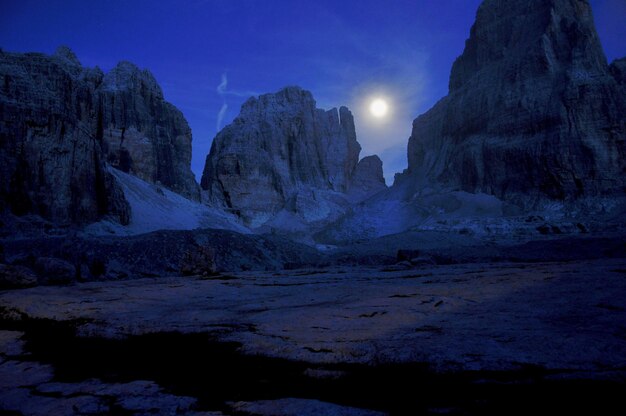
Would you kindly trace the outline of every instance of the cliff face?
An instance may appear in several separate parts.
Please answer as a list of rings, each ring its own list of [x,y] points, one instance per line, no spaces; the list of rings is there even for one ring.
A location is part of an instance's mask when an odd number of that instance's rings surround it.
[[[190,169],[191,157],[191,131],[182,113],[175,107],[164,100],[162,90],[151,73],[146,70],[141,70],[130,62],[122,62],[104,76],[97,90],[99,103],[98,126],[107,156],[107,161],[113,166],[125,172],[130,173],[150,183],[158,183],[190,199],[199,200],[199,188]]]
[[[33,213],[53,221],[65,223],[84,223],[94,221],[105,215],[112,215],[122,223],[129,223],[130,210],[121,190],[105,167],[107,163],[119,169],[133,174],[149,182],[158,183],[189,198],[199,200],[199,189],[190,170],[191,148],[191,132],[181,113],[164,99],[160,88],[149,72],[140,70],[130,63],[122,63],[106,75],[99,69],[83,68],[74,54],[67,48],[61,47],[54,56],[0,52],[0,188],[2,205],[18,215]]]
[[[207,158],[201,184],[202,188],[207,190],[211,199],[236,212],[250,224],[259,225],[284,208],[297,212],[298,201],[306,198],[307,204],[319,211],[325,210],[316,191],[346,193],[351,185],[351,179],[357,165],[361,148],[356,139],[354,121],[351,112],[344,107],[327,111],[317,109],[311,93],[296,87],[288,87],[276,93],[249,99],[242,107],[240,115],[217,135]],[[310,214],[311,218],[319,219],[324,216]]]
[[[104,215],[112,215],[122,223],[129,223],[130,211],[122,192],[106,169],[101,143],[95,134],[96,129],[97,97],[96,90],[104,75],[97,69],[83,69],[74,55],[66,48],[60,48],[55,55],[0,53],[0,203],[17,215],[37,214],[47,219],[63,223],[80,223],[94,221]]]
[[[464,52],[453,65],[448,95],[426,113],[415,120],[408,147],[409,170],[400,179],[423,185],[429,183],[471,192],[483,192],[527,206],[543,200],[569,200],[588,196],[624,194],[626,183],[625,145],[626,135],[625,100],[623,92],[623,63],[619,61],[608,67],[594,25],[590,5],[586,0],[539,0],[531,2],[519,0],[485,0],[480,7]]]
[[[351,181],[348,193],[354,200],[359,201],[364,200],[387,188],[383,174],[383,164],[381,160],[377,155],[365,157],[359,161],[351,177]]]

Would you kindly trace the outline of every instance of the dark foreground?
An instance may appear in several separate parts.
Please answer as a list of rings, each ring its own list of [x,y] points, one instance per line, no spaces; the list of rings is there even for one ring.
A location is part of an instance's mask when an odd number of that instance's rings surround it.
[[[85,283],[67,287],[40,287],[0,293],[2,316],[0,380],[0,406],[5,414],[113,414],[304,415],[452,414],[457,415],[561,413],[573,411],[600,414],[622,414],[620,398],[626,383],[626,259],[609,259],[567,262],[482,264],[424,266],[403,270],[396,268],[360,268],[235,274],[217,279],[177,278]]]

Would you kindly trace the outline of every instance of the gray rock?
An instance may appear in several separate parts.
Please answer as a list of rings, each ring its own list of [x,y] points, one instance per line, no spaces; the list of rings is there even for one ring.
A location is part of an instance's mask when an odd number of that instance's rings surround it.
[[[23,332],[15,331],[4,330],[0,330],[0,356],[15,356],[22,355],[23,351],[24,341],[21,340],[24,334]]]
[[[24,54],[0,52],[0,210],[7,209],[18,215],[33,213],[47,219],[62,223],[82,223],[94,221],[105,215],[111,215],[122,223],[128,223],[129,209],[121,191],[105,167],[105,159],[95,129],[97,99],[95,91],[103,76],[100,70],[84,70],[68,48],[61,48],[54,56],[31,53]]]
[[[266,222],[275,214],[284,209],[293,212],[301,212],[296,206],[299,199],[313,199],[319,213],[324,211],[326,196],[315,193],[319,190],[345,194],[349,189],[361,149],[356,137],[353,115],[346,107],[325,111],[317,108],[311,93],[296,87],[288,87],[275,93],[249,99],[242,107],[240,115],[216,136],[207,159],[201,183],[202,188],[208,191],[210,199],[220,205],[237,213],[249,224],[257,226]],[[319,216],[312,215],[312,220],[320,220]]]
[[[97,118],[98,126],[98,133],[102,135],[103,145],[107,155],[107,161],[113,166],[125,172],[130,173],[150,183],[158,183],[190,199],[200,200],[199,188],[190,169],[191,157],[191,130],[181,112],[165,100],[161,89],[153,75],[147,70],[141,70],[131,62],[120,62],[117,66],[104,76],[97,90],[99,103]]]
[[[349,194],[351,199],[358,202],[366,199],[386,189],[387,188],[383,174],[383,163],[377,155],[365,157],[359,161],[352,175],[349,190]]]
[[[180,267],[182,275],[188,276],[191,275],[212,275],[216,273],[217,269],[215,261],[216,252],[211,247],[205,246],[196,246],[185,252],[181,261]]]
[[[215,270],[222,272],[241,270],[273,270],[317,265],[324,258],[315,248],[294,242],[282,237],[269,235],[245,235],[225,230],[202,229],[198,230],[165,230],[133,236],[116,236],[45,238],[21,239],[6,246],[7,257],[27,265],[52,257],[51,263],[63,262],[65,274],[69,280],[74,265],[81,265],[81,279],[116,279],[125,278],[179,276],[183,274],[211,274]],[[49,271],[41,271],[42,277],[51,276]]]
[[[33,272],[26,267],[18,265],[10,265],[0,264],[0,289],[9,289],[33,286],[37,284],[37,278]]]
[[[252,402],[238,402],[231,405],[235,411],[257,416],[315,416],[319,415],[330,416],[384,416],[385,413],[375,411],[343,406],[311,399],[288,398],[276,400],[264,400]]]
[[[32,362],[11,360],[5,362],[0,365],[0,391],[10,388],[34,386],[49,381],[53,376],[53,368],[50,366]]]
[[[412,182],[416,188],[434,184],[475,193],[482,192],[528,207],[544,201],[569,201],[584,197],[623,195],[626,188],[625,140],[626,134],[625,102],[615,79],[621,80],[623,64],[620,60],[612,66],[612,76],[595,29],[588,0],[544,0],[530,4],[526,1],[485,0],[480,7],[463,54],[454,63],[450,77],[449,94],[426,113],[415,120],[408,148],[409,169],[398,180]]]
[[[611,73],[618,83],[622,85],[622,86],[626,86],[626,57],[616,60],[611,63],[610,68]]]
[[[35,214],[59,224],[90,223],[109,215],[122,224],[129,224],[130,208],[120,187],[107,168],[107,162],[121,170],[131,173],[150,183],[159,184],[190,199],[200,200],[199,188],[190,169],[191,153],[191,131],[181,112],[165,100],[161,90],[151,73],[124,61],[106,75],[98,68],[83,68],[73,52],[68,47],[60,47],[55,55],[9,53],[0,51],[0,210],[8,209],[16,215]]]
[[[76,280],[77,273],[75,266],[68,262],[57,258],[45,257],[41,257],[36,260],[35,267],[38,273],[47,284],[66,284],[71,283]]]

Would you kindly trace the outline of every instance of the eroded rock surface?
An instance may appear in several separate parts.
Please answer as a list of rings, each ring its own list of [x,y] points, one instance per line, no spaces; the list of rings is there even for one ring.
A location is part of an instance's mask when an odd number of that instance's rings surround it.
[[[331,211],[341,210],[346,204],[342,197],[350,188],[361,148],[356,138],[353,115],[346,107],[326,111],[317,108],[311,93],[298,87],[288,87],[276,93],[249,99],[242,107],[240,115],[217,135],[207,158],[201,184],[203,189],[207,190],[212,201],[238,213],[249,225],[256,226],[264,224],[280,211],[299,214],[309,223],[329,217]],[[367,169],[361,169],[359,185],[367,174]]]
[[[107,161],[113,166],[125,172],[130,173],[150,183],[158,183],[190,199],[199,200],[199,188],[190,169],[191,157],[191,130],[182,113],[175,107],[164,99],[162,91],[153,75],[147,70],[142,70],[130,62],[121,62],[104,76],[98,90],[100,107],[97,115],[98,121],[97,127],[107,153]]]
[[[57,223],[89,223],[108,216],[125,225],[130,221],[130,209],[121,188],[107,169],[107,163],[152,183],[157,183],[188,198],[199,200],[199,189],[190,170],[191,148],[191,132],[181,112],[164,100],[161,90],[152,74],[124,61],[106,75],[98,68],[84,68],[70,49],[62,47],[53,55],[0,52],[0,209],[8,209],[16,215],[35,214]]]
[[[128,223],[130,212],[122,192],[106,169],[106,158],[97,135],[96,117],[98,110],[97,86],[101,83],[103,75],[99,69],[84,69],[69,48],[61,48],[52,56],[32,53],[24,54],[0,52],[0,209],[9,209],[17,215],[37,214],[46,219],[63,223],[83,223],[95,221],[105,215],[112,216],[122,223]]]
[[[418,188],[431,184],[475,193],[484,192],[529,208],[544,200],[564,201],[601,195],[623,196],[626,184],[626,143],[625,96],[617,83],[623,83],[623,61],[616,61],[610,71],[595,29],[589,1],[583,0],[543,0],[534,2],[501,0],[485,0],[480,7],[464,52],[455,62],[450,77],[449,94],[426,113],[415,120],[408,148],[409,169],[403,178]]]
[[[545,263],[473,264],[442,266],[423,266],[403,270],[383,268],[312,270],[259,273],[233,273],[234,279],[225,281],[184,278],[87,283],[65,288],[45,286],[0,293],[0,306],[21,318],[81,319],[79,334],[117,338],[158,332],[213,333],[220,341],[240,341],[244,352],[320,364],[361,363],[427,363],[431,368],[441,372],[514,370],[529,365],[537,365],[567,377],[610,378],[623,373],[626,357],[626,343],[623,324],[626,318],[625,260],[616,259]]]
[[[378,156],[375,155],[362,158],[357,165],[352,175],[349,190],[349,194],[355,201],[362,201],[386,189],[386,185],[383,173],[383,164]]]

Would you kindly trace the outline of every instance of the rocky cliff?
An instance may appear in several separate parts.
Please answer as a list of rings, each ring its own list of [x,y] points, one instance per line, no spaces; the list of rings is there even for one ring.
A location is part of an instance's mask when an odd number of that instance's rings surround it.
[[[54,56],[0,52],[0,198],[1,210],[8,209],[17,215],[36,214],[53,221],[63,223],[80,223],[94,221],[105,215],[115,216],[120,223],[129,223],[130,211],[122,192],[106,169],[100,138],[96,136],[97,90],[103,75],[98,69],[83,69],[70,49],[60,48]]]
[[[359,161],[352,174],[348,193],[355,201],[362,201],[386,189],[386,185],[383,173],[383,164],[381,160],[377,155],[365,157]]]
[[[164,99],[160,88],[149,72],[140,70],[130,63],[121,63],[106,75],[98,68],[83,68],[71,50],[62,46],[54,56],[0,52],[0,202],[15,214],[37,214],[52,221],[64,223],[84,223],[93,221],[105,215],[112,215],[122,223],[129,223],[130,210],[121,189],[107,170],[106,163],[153,183],[158,183],[189,198],[199,199],[199,189],[190,170],[191,146],[191,132],[181,113]]]
[[[164,100],[162,90],[153,76],[148,70],[141,70],[129,62],[122,62],[104,76],[97,90],[99,103],[97,116],[98,122],[98,133],[102,139],[108,162],[113,166],[125,172],[130,173],[150,183],[158,183],[190,199],[199,200],[199,188],[190,169],[191,159],[191,131],[182,113],[175,107]]]
[[[565,201],[602,195],[623,195],[626,188],[626,129],[624,85],[624,61],[618,61],[609,68],[595,29],[590,4],[585,0],[485,0],[481,5],[463,53],[454,63],[450,77],[449,94],[426,113],[415,120],[408,147],[409,170],[399,179],[422,187],[436,185],[472,192],[484,192],[526,207],[548,200]]]
[[[288,87],[277,92],[250,99],[243,105],[239,116],[219,133],[214,140],[206,162],[201,184],[212,200],[237,213],[249,224],[256,226],[263,224],[282,209],[305,215],[308,221],[320,220],[327,217],[338,206],[342,205],[341,196],[358,185],[353,185],[352,178],[359,160],[360,146],[356,138],[353,115],[346,107],[326,111],[317,108],[311,93],[298,87]],[[364,168],[359,173],[359,184],[368,182],[367,175],[370,170]],[[332,203],[327,203],[332,192],[336,194]],[[375,168],[371,175],[378,174]],[[319,191],[331,193],[323,195]]]

